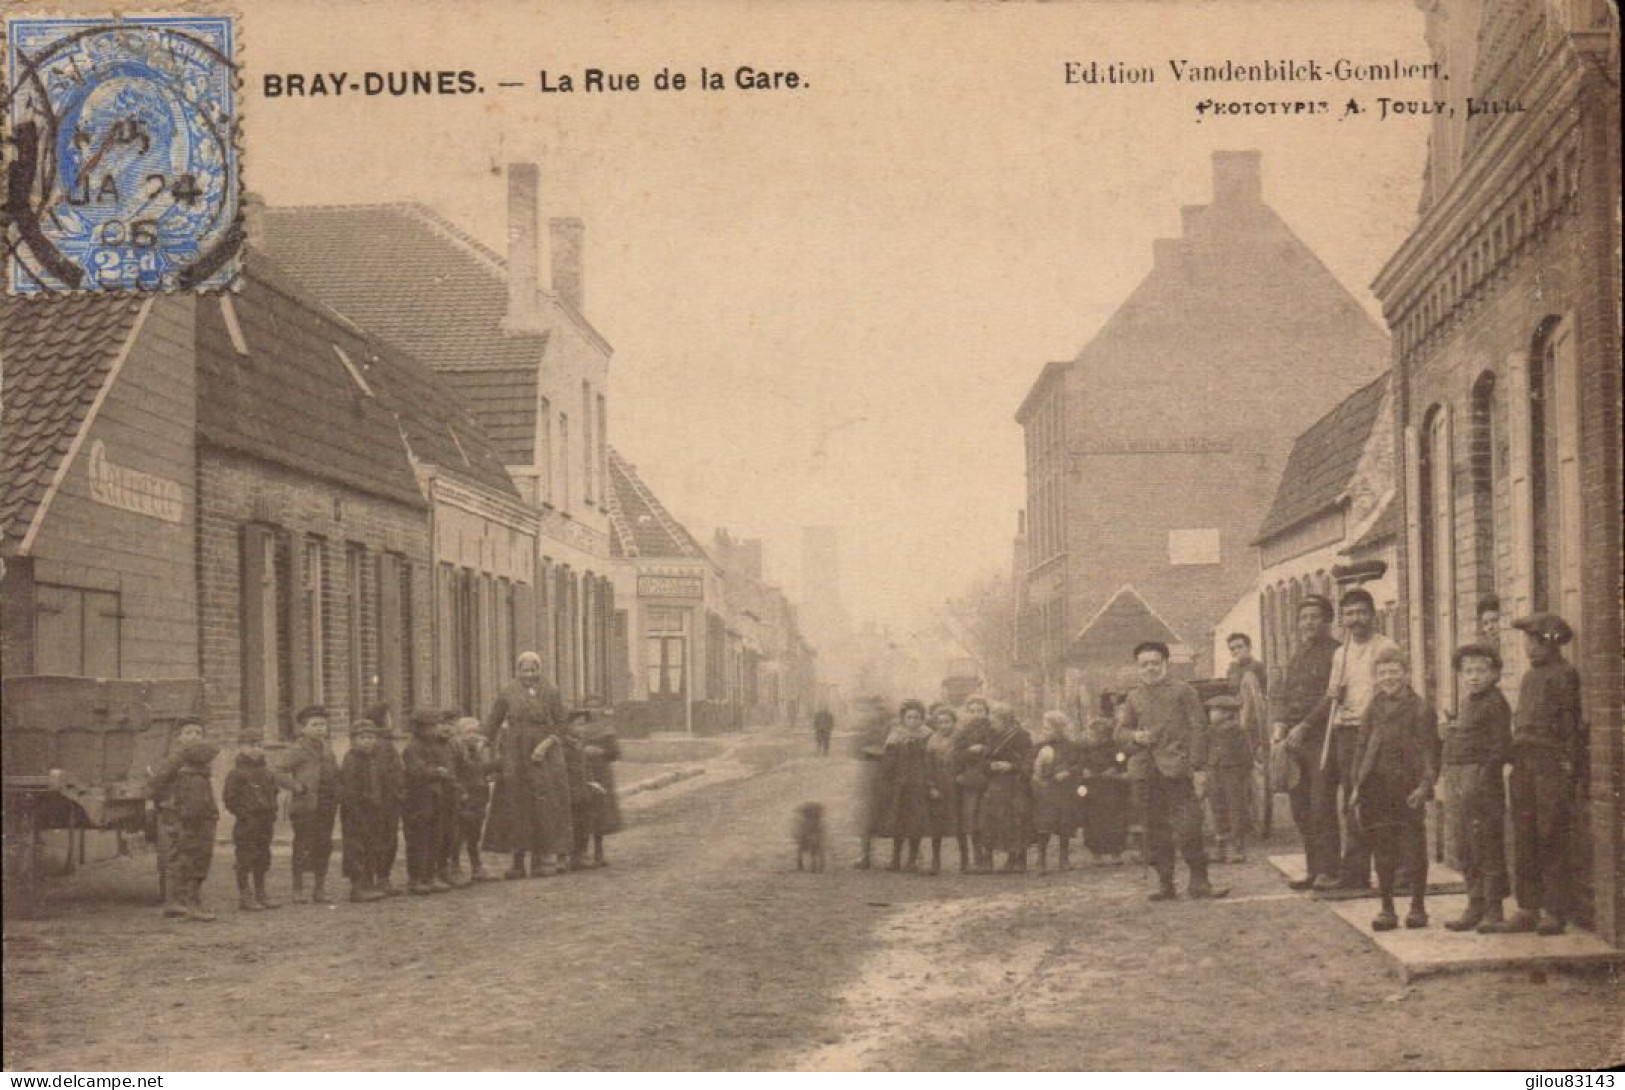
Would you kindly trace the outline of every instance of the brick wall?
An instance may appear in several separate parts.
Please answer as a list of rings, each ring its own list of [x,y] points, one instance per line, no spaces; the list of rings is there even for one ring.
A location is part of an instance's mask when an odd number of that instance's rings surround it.
[[[1510,191],[1485,188],[1472,217],[1484,223],[1516,207],[1520,231],[1493,235],[1476,277],[1456,279],[1442,298],[1437,277],[1384,301],[1396,324],[1396,360],[1407,378],[1398,411],[1401,424],[1420,429],[1434,406],[1448,406],[1453,420],[1450,476],[1454,537],[1448,544],[1454,573],[1453,619],[1460,642],[1473,637],[1477,599],[1488,590],[1499,592],[1507,621],[1516,608],[1510,592],[1530,559],[1517,527],[1510,479],[1517,470],[1508,437],[1530,396],[1515,372],[1536,353],[1543,332],[1561,322],[1572,331],[1578,376],[1580,549],[1579,593],[1585,616],[1569,658],[1581,669],[1590,735],[1591,779],[1582,799],[1586,815],[1576,832],[1576,872],[1581,884],[1580,916],[1616,944],[1625,939],[1625,746],[1621,733],[1620,616],[1622,558],[1620,535],[1618,96],[1595,76],[1587,76],[1561,128],[1550,130],[1509,172],[1526,180]],[[1525,662],[1517,632],[1507,631],[1501,644],[1509,662],[1505,685],[1513,697]],[[1401,591],[1407,610],[1420,610],[1422,593],[1407,550],[1401,549]],[[1405,326],[1419,313],[1434,327],[1429,334]]]
[[[431,623],[433,613],[428,512],[306,476],[284,468],[207,445],[200,447],[198,461],[197,574],[201,669],[207,683],[210,727],[222,742],[234,743],[243,721],[244,615],[242,592],[242,528],[249,524],[266,525],[286,534],[296,544],[314,536],[324,542],[327,574],[324,606],[328,612],[325,647],[326,700],[335,730],[345,729],[359,710],[350,707],[346,681],[351,652],[346,633],[347,567],[344,550],[351,542],[366,548],[368,559],[363,575],[370,587],[377,559],[384,551],[399,554],[412,564],[411,673],[414,702],[432,699]],[[379,696],[370,668],[364,683],[363,703]],[[376,668],[377,645],[364,641],[364,666]],[[308,694],[295,694],[294,706],[305,703]]]

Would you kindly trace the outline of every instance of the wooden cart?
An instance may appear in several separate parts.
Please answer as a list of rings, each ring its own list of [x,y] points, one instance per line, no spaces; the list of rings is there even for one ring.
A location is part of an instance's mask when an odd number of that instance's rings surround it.
[[[83,831],[91,829],[143,834],[146,827],[146,785],[151,770],[165,756],[179,721],[203,714],[203,683],[197,679],[132,680],[53,676],[6,677],[0,685],[0,773],[3,777],[4,831],[4,900],[7,914],[30,915],[37,907],[44,871],[41,835],[48,830],[68,830],[70,867],[75,848],[83,852]]]

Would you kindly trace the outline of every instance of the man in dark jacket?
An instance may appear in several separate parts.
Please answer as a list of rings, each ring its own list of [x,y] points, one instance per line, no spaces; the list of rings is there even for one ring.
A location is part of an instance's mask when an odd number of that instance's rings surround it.
[[[351,747],[341,766],[341,806],[343,826],[343,871],[351,883],[350,901],[360,903],[382,900],[386,895],[378,887],[384,845],[387,784],[378,743],[378,729],[369,721],[363,718],[351,726]]]
[[[1149,860],[1157,873],[1160,889],[1151,895],[1151,901],[1167,901],[1178,897],[1174,879],[1176,844],[1190,873],[1188,896],[1194,899],[1223,897],[1228,891],[1211,886],[1203,839],[1201,801],[1207,791],[1208,725],[1202,702],[1192,686],[1167,678],[1169,648],[1159,641],[1145,641],[1135,647],[1133,656],[1142,683],[1128,694],[1115,735],[1120,745],[1141,747],[1149,756],[1147,791],[1146,837]]]
[[[1326,632],[1334,614],[1330,600],[1315,594],[1302,599],[1295,616],[1301,646],[1288,665],[1282,684],[1269,693],[1272,747],[1284,747],[1298,774],[1288,787],[1292,817],[1305,849],[1306,867],[1305,878],[1289,883],[1294,890],[1312,889],[1318,876],[1326,876],[1333,881],[1338,877],[1340,860],[1336,856],[1321,858],[1324,842],[1314,834],[1313,781],[1326,727],[1326,712],[1317,710],[1329,685],[1333,655],[1340,644]]]

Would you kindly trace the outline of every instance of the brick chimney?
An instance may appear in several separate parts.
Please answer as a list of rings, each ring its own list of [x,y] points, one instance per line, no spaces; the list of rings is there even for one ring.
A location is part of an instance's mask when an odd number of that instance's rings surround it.
[[[539,276],[539,170],[535,163],[510,163],[507,168],[508,188],[508,217],[507,258],[508,306],[503,328],[515,332],[536,331],[540,325]]]
[[[1242,203],[1257,203],[1262,200],[1261,185],[1261,153],[1256,150],[1241,151],[1215,151],[1212,156],[1213,170],[1213,196],[1215,204]]]
[[[550,219],[551,279],[553,292],[578,314],[584,313],[584,226],[580,218],[568,217]]]

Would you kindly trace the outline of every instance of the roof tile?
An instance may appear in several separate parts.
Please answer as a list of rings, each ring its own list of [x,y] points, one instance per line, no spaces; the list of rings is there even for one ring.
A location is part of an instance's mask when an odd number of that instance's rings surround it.
[[[1295,441],[1271,507],[1258,532],[1257,541],[1263,541],[1331,508],[1349,485],[1366,444],[1373,432],[1389,379],[1386,373],[1352,394],[1303,432]]]

